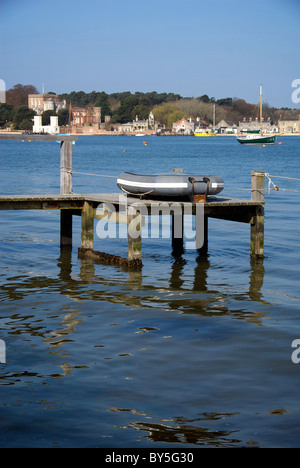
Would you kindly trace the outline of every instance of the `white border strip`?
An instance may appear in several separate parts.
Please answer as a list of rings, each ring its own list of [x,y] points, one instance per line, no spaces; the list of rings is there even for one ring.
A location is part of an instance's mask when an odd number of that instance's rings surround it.
[[[149,189],[160,188],[188,188],[188,184],[186,183],[166,183],[168,182],[162,183],[155,183],[137,182],[120,179],[118,179],[117,182],[118,184],[131,187],[145,188]]]

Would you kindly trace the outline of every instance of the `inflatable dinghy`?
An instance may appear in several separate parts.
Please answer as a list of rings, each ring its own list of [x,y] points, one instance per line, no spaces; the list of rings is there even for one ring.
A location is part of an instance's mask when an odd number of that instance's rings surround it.
[[[182,198],[193,197],[197,195],[216,195],[224,189],[224,181],[221,177],[215,176],[206,176],[186,174],[181,172],[175,172],[163,174],[151,175],[141,175],[126,172],[121,174],[117,180],[118,187],[124,192],[131,195],[150,198],[153,197],[178,197]]]

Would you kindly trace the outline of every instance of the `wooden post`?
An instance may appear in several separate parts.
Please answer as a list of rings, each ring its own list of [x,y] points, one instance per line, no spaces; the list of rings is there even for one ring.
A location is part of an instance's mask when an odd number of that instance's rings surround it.
[[[61,141],[61,152],[60,150],[61,157],[61,163],[60,186],[60,193],[63,195],[67,195],[72,194],[73,189],[72,182],[72,141]]]
[[[204,241],[203,245],[199,250],[198,248],[198,253],[201,254],[207,254],[208,250],[208,216],[206,215],[204,215],[204,220],[203,218],[204,226]]]
[[[251,256],[257,258],[264,258],[264,210],[265,194],[264,190],[265,184],[265,175],[264,171],[252,171],[252,192],[251,201],[256,202],[262,203],[256,207],[256,212],[251,221]]]
[[[140,212],[134,208],[129,206],[127,211],[128,227],[128,259],[129,263],[142,264],[142,218]]]
[[[82,221],[81,232],[81,248],[88,250],[93,250],[94,242],[94,209],[93,204],[86,201],[84,204],[82,211],[82,218],[81,223]]]
[[[68,246],[72,246],[72,214],[69,210],[65,209],[67,210],[62,209],[60,212],[61,222],[60,243],[61,247]]]
[[[61,153],[61,161],[60,184],[60,193],[63,195],[67,195],[72,194],[72,141],[62,141],[60,155]],[[61,247],[66,246],[72,246],[72,214],[67,210],[61,210],[61,228],[60,241]]]
[[[183,255],[184,251],[184,217],[182,213],[178,213],[174,212],[172,215],[172,248],[174,257]]]

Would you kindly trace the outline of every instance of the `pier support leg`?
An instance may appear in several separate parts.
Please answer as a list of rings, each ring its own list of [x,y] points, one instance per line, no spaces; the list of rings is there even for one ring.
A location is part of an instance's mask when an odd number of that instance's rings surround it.
[[[198,248],[198,253],[201,254],[207,254],[208,250],[208,216],[205,215],[204,218],[203,223],[204,221],[204,241],[203,245],[199,250]]]
[[[129,263],[133,264],[142,265],[142,218],[140,212],[131,207],[128,207],[127,217],[128,223],[128,259]]]
[[[252,218],[251,227],[251,256],[257,258],[264,258],[264,206],[259,206],[256,211],[256,215]]]
[[[68,210],[64,210],[62,209],[60,213],[61,221],[60,242],[61,247],[68,246],[72,246],[72,213]]]
[[[182,213],[178,214],[174,213],[173,215],[172,213],[172,252],[175,257],[177,257],[183,255],[184,251],[184,217]]]
[[[92,204],[85,202],[82,210],[81,229],[81,248],[84,249],[93,250],[94,244],[94,208]]]
[[[259,202],[262,204],[256,207],[256,212],[251,221],[251,256],[257,258],[264,258],[264,212],[265,194],[264,190],[265,184],[265,175],[264,171],[253,171],[252,174],[252,185],[251,183],[252,193],[251,200],[255,202]]]
[[[61,194],[64,195],[72,194],[73,189],[72,182],[72,142],[66,141],[61,141],[61,165],[60,180]]]

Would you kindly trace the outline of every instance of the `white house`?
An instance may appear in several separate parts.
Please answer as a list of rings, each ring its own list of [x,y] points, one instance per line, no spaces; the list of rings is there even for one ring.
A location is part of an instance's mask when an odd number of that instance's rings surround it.
[[[50,119],[50,125],[46,126],[42,126],[42,116],[35,116],[34,118],[33,133],[42,133],[53,134],[57,134],[61,131],[58,125],[58,116],[51,116]]]
[[[190,121],[188,121],[184,118],[182,118],[182,119],[174,123],[173,124],[173,132],[178,134],[187,135],[193,134],[194,130],[194,124]]]
[[[230,121],[221,120],[216,126],[216,129],[220,131],[220,133],[237,133],[237,125]]]

